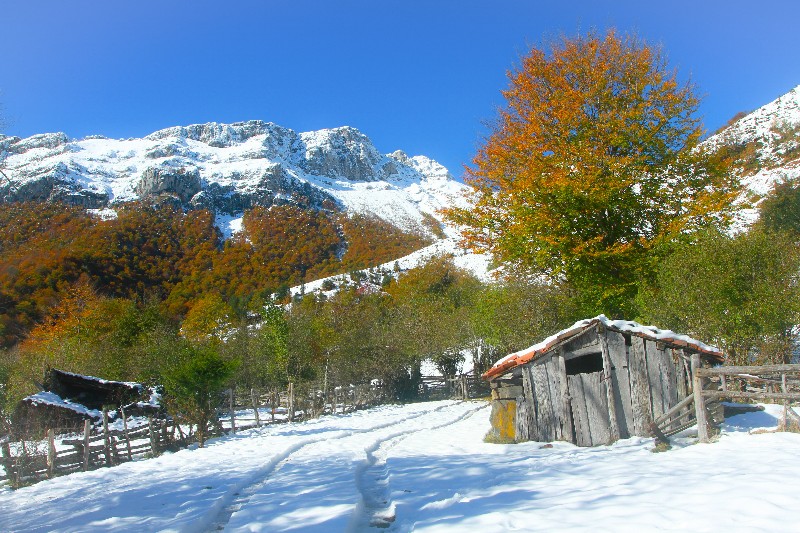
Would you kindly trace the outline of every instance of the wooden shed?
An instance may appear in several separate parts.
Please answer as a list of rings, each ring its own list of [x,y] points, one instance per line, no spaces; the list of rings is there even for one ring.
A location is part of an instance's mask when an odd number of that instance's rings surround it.
[[[690,394],[692,386],[693,364],[708,367],[722,362],[723,354],[719,349],[683,335],[630,321],[612,320],[601,316],[581,321],[531,347],[504,357],[483,375],[492,388],[492,432],[503,441],[547,441],[563,440],[582,446],[600,445],[631,436],[651,436],[652,422],[675,406]]]
[[[123,408],[128,415],[157,414],[160,410],[159,402],[147,401],[148,391],[142,384],[129,382],[111,381],[96,377],[77,374],[50,368],[45,375],[42,391],[24,398],[17,404],[14,414],[14,430],[21,434],[31,434],[49,428],[72,429],[78,430],[83,427],[83,421],[87,419],[97,422],[102,419],[102,409],[105,407],[113,410]]]

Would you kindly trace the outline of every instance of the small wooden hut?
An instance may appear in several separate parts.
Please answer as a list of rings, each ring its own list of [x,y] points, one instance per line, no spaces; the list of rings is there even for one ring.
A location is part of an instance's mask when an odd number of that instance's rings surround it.
[[[21,434],[33,433],[47,428],[80,429],[86,419],[96,422],[102,419],[102,408],[117,409],[124,408],[127,414],[152,414],[158,412],[160,405],[146,401],[147,389],[140,383],[112,381],[92,376],[82,375],[50,368],[46,373],[41,392],[29,396],[20,401],[16,407],[14,415],[14,430]]]
[[[591,319],[583,320],[531,347],[504,357],[482,376],[489,381],[492,392],[492,426],[495,437],[505,441],[567,441],[582,446],[600,445],[631,436],[651,436],[652,422],[690,394],[693,374],[692,361],[705,367],[723,362],[721,350],[684,335],[623,320],[610,320],[601,315]]]

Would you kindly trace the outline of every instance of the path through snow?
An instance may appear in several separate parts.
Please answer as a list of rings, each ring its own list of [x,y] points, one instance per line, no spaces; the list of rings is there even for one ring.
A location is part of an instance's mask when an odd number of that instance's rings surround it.
[[[779,406],[767,406],[767,411],[737,416],[728,421],[718,443],[696,445],[691,437],[675,440],[673,451],[651,454],[652,439],[631,438],[606,447],[580,448],[561,442],[545,449],[540,442],[496,446],[481,441],[488,428],[488,405],[480,402],[436,402],[403,406],[388,406],[296,424],[267,427],[213,440],[206,449],[185,450],[144,461],[54,479],[16,491],[0,489],[0,531],[256,531],[351,532],[364,531],[487,532],[522,531],[800,531],[800,511],[794,499],[800,487],[800,435],[787,433],[748,434],[754,428],[775,426]]]

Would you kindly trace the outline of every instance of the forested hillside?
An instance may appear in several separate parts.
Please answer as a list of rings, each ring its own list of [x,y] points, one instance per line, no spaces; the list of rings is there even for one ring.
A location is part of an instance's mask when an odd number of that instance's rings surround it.
[[[106,220],[65,204],[21,203],[0,205],[0,332],[3,346],[10,347],[25,338],[30,329],[44,320],[72,286],[84,284],[103,297],[128,299],[137,303],[160,302],[168,318],[181,321],[197,300],[212,293],[229,303],[242,315],[252,300],[268,301],[272,294],[309,280],[379,264],[414,251],[429,242],[425,237],[403,231],[375,217],[364,215],[349,216],[288,206],[252,209],[245,214],[243,231],[223,243],[212,214],[204,210],[185,211],[169,206],[156,207],[132,203],[117,209],[117,216]]]

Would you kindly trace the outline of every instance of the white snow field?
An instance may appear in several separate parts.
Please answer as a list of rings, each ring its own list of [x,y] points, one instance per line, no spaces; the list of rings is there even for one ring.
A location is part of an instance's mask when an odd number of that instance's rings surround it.
[[[566,443],[501,445],[482,442],[489,427],[487,403],[448,401],[384,407],[295,424],[264,427],[213,440],[206,449],[191,449],[105,469],[61,477],[15,491],[0,489],[0,531],[311,531],[315,532],[364,531],[488,532],[523,531],[800,531],[800,507],[795,503],[800,484],[800,434],[784,433],[749,434],[754,428],[775,428],[781,407],[767,406],[766,411],[730,417],[718,442],[698,445],[690,435],[674,440],[672,451],[652,454],[653,440],[633,437],[608,446],[581,448]]]

